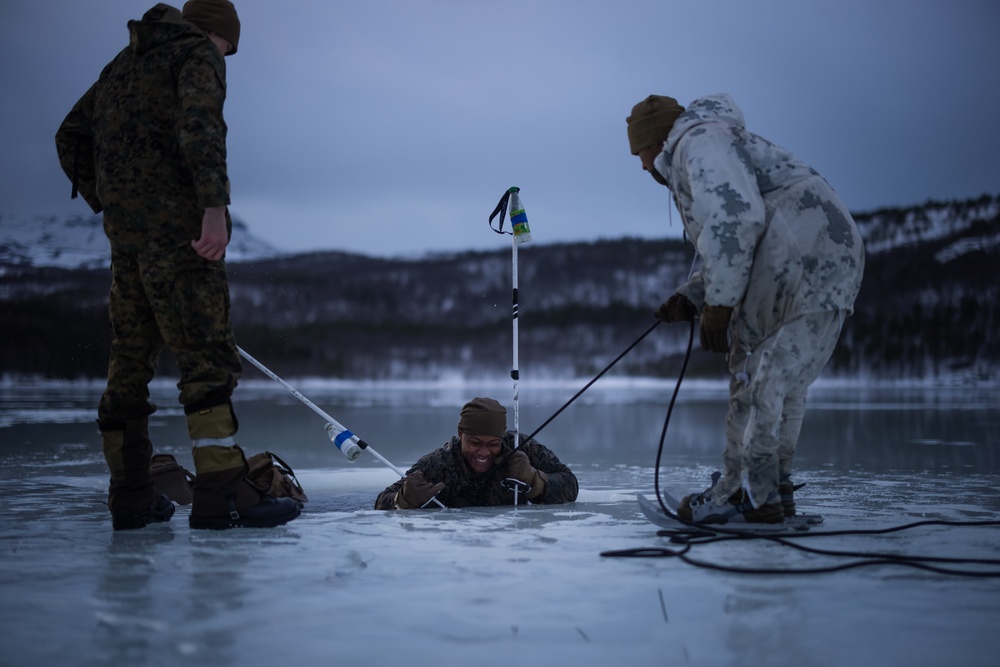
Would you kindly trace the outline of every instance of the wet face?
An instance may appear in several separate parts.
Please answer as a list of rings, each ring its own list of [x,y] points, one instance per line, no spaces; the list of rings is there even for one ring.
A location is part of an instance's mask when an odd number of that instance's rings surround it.
[[[485,473],[492,469],[503,445],[503,440],[499,437],[484,435],[469,435],[458,431],[461,445],[461,452],[464,459],[475,473]]]

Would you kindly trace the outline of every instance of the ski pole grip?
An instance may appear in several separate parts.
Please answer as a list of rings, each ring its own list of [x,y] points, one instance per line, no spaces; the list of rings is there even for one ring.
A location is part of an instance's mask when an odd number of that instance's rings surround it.
[[[350,462],[356,461],[362,454],[362,448],[356,435],[345,429],[339,430],[331,423],[327,423],[326,426],[327,433],[331,440]]]

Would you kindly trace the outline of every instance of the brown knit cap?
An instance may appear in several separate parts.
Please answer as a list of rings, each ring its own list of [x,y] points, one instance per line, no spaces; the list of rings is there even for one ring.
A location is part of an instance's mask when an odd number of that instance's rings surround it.
[[[626,120],[631,153],[636,156],[643,149],[660,144],[665,141],[677,118],[685,109],[674,98],[665,96],[651,95],[633,107],[632,113]]]
[[[189,0],[183,5],[182,14],[184,19],[194,24],[206,32],[213,31],[228,41],[232,47],[226,55],[236,54],[240,33],[240,22],[233,3],[228,0]]]
[[[491,398],[477,397],[466,403],[461,412],[458,427],[464,434],[476,436],[490,436],[503,438],[506,432],[506,409],[497,401]]]

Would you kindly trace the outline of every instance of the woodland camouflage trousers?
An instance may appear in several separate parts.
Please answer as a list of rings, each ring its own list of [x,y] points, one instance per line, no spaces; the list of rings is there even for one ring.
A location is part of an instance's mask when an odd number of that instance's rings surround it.
[[[128,252],[112,247],[112,282],[109,307],[113,338],[111,345],[107,387],[97,409],[101,424],[144,418],[156,410],[149,400],[148,385],[154,375],[160,352],[165,344],[172,352],[180,369],[179,400],[183,406],[210,406],[228,402],[243,369],[231,330],[229,290],[224,261],[212,262],[199,257],[190,246],[145,252]]]

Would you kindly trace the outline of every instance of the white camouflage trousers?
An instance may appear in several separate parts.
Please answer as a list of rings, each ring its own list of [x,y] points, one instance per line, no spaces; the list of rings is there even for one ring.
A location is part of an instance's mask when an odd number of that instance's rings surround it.
[[[726,430],[727,442],[723,455],[724,465],[723,475],[712,491],[713,501],[721,505],[742,487],[748,492],[752,504],[757,507],[768,502],[775,502],[779,480],[790,477],[793,459],[805,412],[807,391],[830,359],[841,331],[844,314],[838,310],[804,315],[783,325],[752,347],[745,341],[739,340],[739,326],[734,327],[729,363],[731,378]]]

